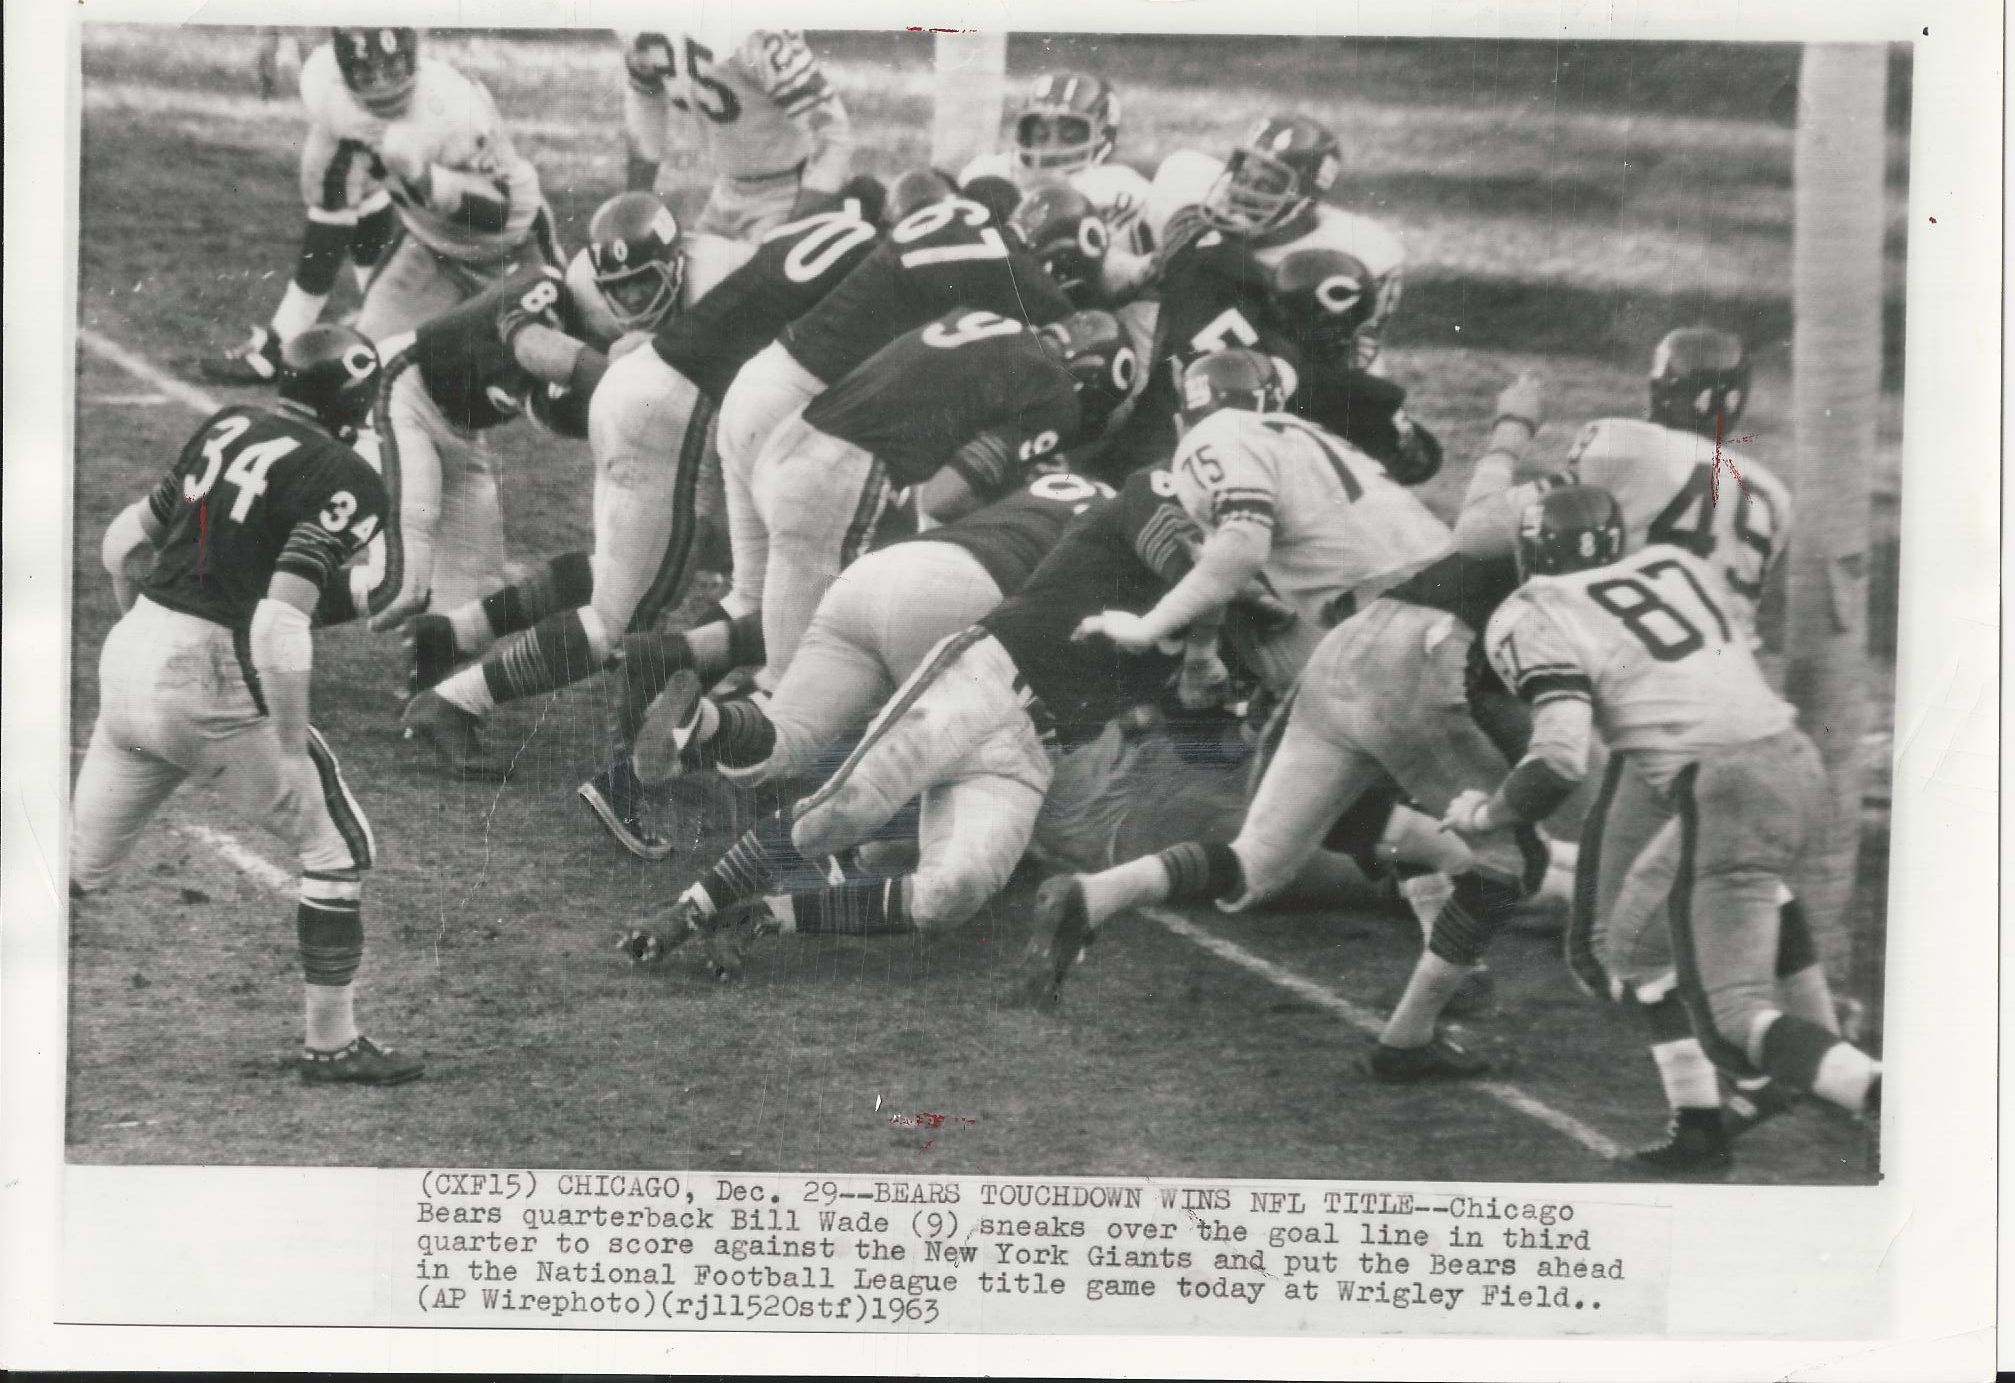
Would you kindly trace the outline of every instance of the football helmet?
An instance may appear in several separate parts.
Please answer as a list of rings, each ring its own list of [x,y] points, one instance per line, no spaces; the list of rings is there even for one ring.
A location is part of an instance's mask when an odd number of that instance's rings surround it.
[[[1281,410],[1286,394],[1272,357],[1260,352],[1239,346],[1204,354],[1190,361],[1181,373],[1178,421],[1185,430],[1225,407],[1263,413]]]
[[[407,112],[416,86],[419,55],[418,31],[410,27],[338,27],[331,30],[335,56],[344,84],[366,110],[382,119],[393,119]]]
[[[1524,511],[1517,538],[1516,559],[1521,580],[1541,575],[1556,575],[1603,566],[1616,561],[1623,555],[1625,532],[1621,512],[1612,494],[1599,486],[1569,485],[1551,489]]]
[[[1312,355],[1323,360],[1342,359],[1363,367],[1358,338],[1376,320],[1378,289],[1368,268],[1352,255],[1331,248],[1310,248],[1288,253],[1273,270],[1271,293],[1283,323]]]
[[[997,175],[981,175],[966,182],[960,189],[958,195],[986,208],[993,221],[1004,224],[1019,204],[1022,197],[1021,189],[1008,179]]]
[[[1299,216],[1333,185],[1340,170],[1339,142],[1331,132],[1314,121],[1301,116],[1271,116],[1257,121],[1241,146],[1233,150],[1199,208],[1209,225],[1228,234],[1255,236],[1271,232]]]
[[[926,166],[909,170],[898,176],[889,187],[886,199],[886,216],[888,224],[895,225],[920,210],[955,195],[953,184],[942,174]]]
[[[1048,354],[1067,368],[1080,403],[1082,425],[1086,441],[1101,435],[1117,407],[1131,395],[1139,374],[1138,357],[1126,328],[1110,311],[1082,310],[1038,330]]]
[[[1033,81],[1015,123],[1015,159],[1026,171],[1065,174],[1096,166],[1111,155],[1119,132],[1120,104],[1115,90],[1102,78],[1074,71],[1039,74]]]
[[[587,252],[595,283],[621,329],[652,331],[677,309],[686,266],[681,229],[674,215],[657,196],[648,192],[624,192],[602,203],[589,223]]]
[[[375,401],[381,372],[380,358],[373,344],[359,332],[344,326],[328,324],[311,327],[280,347],[276,389],[280,399],[311,412],[323,427],[344,440],[366,421]]]
[[[1060,179],[1046,179],[1028,191],[1009,219],[1008,226],[1075,304],[1086,305],[1097,295],[1110,238],[1104,222],[1085,194]]]
[[[1736,422],[1746,403],[1751,387],[1751,367],[1741,340],[1730,332],[1703,326],[1675,329],[1662,338],[1655,349],[1649,379],[1649,419],[1664,426],[1710,435]]]

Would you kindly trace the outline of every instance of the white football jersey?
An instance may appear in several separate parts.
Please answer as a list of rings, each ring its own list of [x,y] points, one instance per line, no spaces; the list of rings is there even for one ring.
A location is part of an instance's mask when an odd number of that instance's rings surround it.
[[[1517,485],[1502,494],[1492,532],[1501,532],[1502,551],[1510,552],[1523,511],[1549,489],[1565,482],[1603,487],[1616,499],[1624,521],[1626,554],[1656,543],[1675,543],[1707,561],[1727,597],[1724,606],[1746,636],[1753,641],[1765,577],[1785,548],[1792,517],[1791,496],[1782,482],[1754,456],[1748,437],[1718,445],[1712,438],[1639,419],[1612,417],[1587,423],[1572,446],[1562,472]]]
[[[300,89],[310,122],[301,162],[302,193],[311,216],[319,220],[353,219],[358,205],[378,186],[370,171],[371,155],[392,147],[415,162],[484,179],[502,204],[501,228],[477,229],[466,216],[451,216],[405,201],[398,202],[398,215],[413,238],[440,254],[463,262],[486,263],[505,257],[525,240],[543,203],[537,170],[515,149],[486,88],[442,61],[422,55],[407,112],[389,121],[366,110],[345,85],[332,45],[326,43],[303,62]]]
[[[1739,746],[1777,733],[1795,724],[1795,711],[1771,690],[1742,632],[1726,609],[1718,577],[1707,564],[1680,548],[1660,543],[1604,567],[1557,576],[1536,576],[1506,599],[1493,614],[1485,634],[1486,653],[1504,683],[1534,705],[1561,696],[1592,700],[1597,728],[1613,751],[1632,754],[1651,784],[1662,789],[1704,750]]]
[[[714,174],[730,178],[763,178],[794,170],[812,153],[812,139],[803,121],[812,110],[837,99],[801,30],[743,29],[724,22],[717,32],[618,33],[630,78],[625,113],[634,147],[644,158],[663,160],[665,127],[669,112],[678,112],[694,140],[704,146]]]
[[[1178,499],[1193,519],[1210,532],[1229,524],[1251,524],[1270,533],[1271,547],[1263,571],[1276,593],[1317,627],[1325,627],[1452,551],[1452,534],[1410,491],[1393,482],[1378,462],[1320,427],[1293,416],[1225,408],[1206,418],[1182,436],[1171,464]]]
[[[1139,256],[1152,252],[1154,241],[1144,218],[1150,187],[1147,178],[1137,170],[1121,163],[1105,162],[1067,174],[1064,179],[1087,198],[1101,218],[1116,249]],[[960,186],[979,176],[1004,176],[1023,189],[1055,174],[1025,167],[1012,149],[974,158],[959,175]]]

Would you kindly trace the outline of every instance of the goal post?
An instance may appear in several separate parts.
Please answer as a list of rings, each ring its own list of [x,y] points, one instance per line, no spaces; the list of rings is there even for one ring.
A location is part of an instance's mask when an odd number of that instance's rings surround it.
[[[1855,947],[1845,922],[1855,886],[1861,827],[1863,745],[1871,710],[1866,688],[1870,517],[1882,365],[1884,271],[1887,51],[1882,45],[1814,44],[1802,54],[1794,169],[1793,302],[1793,384],[1795,519],[1788,553],[1786,690],[1825,760],[1831,808],[1810,874],[1798,884],[1830,974],[1838,981],[1852,977]]]
[[[1006,94],[1006,31],[965,31],[936,34],[934,49],[934,99],[930,154],[932,167],[955,176],[971,159],[997,149]]]

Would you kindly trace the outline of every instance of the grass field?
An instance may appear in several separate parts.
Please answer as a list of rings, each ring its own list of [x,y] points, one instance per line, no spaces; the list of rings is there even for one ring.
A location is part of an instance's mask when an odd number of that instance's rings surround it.
[[[290,901],[218,854],[218,830],[286,868],[282,847],[196,790],[175,799],[112,893],[73,910],[68,1143],[84,1162],[664,1167],[1579,1181],[1611,1174],[1589,1148],[1483,1090],[1386,1090],[1361,1075],[1351,1012],[1383,1011],[1410,966],[1418,931],[1356,900],[1304,914],[1178,917],[1263,963],[1244,967],[1149,918],[1124,921],[1050,1017],[1001,1008],[997,996],[1026,931],[1027,879],[959,935],[918,943],[821,941],[769,946],[737,987],[630,974],[609,948],[624,921],[688,881],[689,862],[636,863],[591,825],[571,794],[602,753],[604,710],[593,686],[508,710],[498,734],[524,747],[506,788],[446,781],[397,739],[399,659],[393,642],[346,629],[318,640],[317,712],[374,824],[382,857],[368,893],[365,1029],[429,1056],[426,1082],[386,1092],[307,1091],[286,1070],[299,1020]],[[1453,458],[1427,497],[1445,511],[1459,495],[1497,388],[1526,365],[1554,380],[1555,410],[1540,445],[1560,448],[1585,417],[1638,410],[1649,344],[1670,323],[1701,316],[1745,331],[1762,366],[1748,427],[1774,456],[1787,454],[1791,134],[1775,101],[1790,49],[1258,44],[1229,65],[1193,42],[1016,40],[1012,70],[1079,60],[1105,69],[1129,97],[1123,155],[1145,164],[1180,146],[1220,147],[1262,109],[1289,103],[1331,121],[1346,143],[1342,197],[1394,225],[1410,249],[1407,298],[1391,341],[1392,367]],[[85,39],[79,322],[175,374],[271,309],[296,251],[295,108],[256,100],[248,33],[102,28]],[[1507,1057],[1518,1090],[1616,1144],[1651,1135],[1663,1117],[1654,1071],[1628,1026],[1573,991],[1544,936],[1515,933],[1496,947],[1500,1003],[1469,1032]],[[620,177],[615,54],[602,43],[487,36],[428,40],[489,84],[541,173],[570,242]],[[115,612],[95,554],[104,523],[165,467],[197,418],[186,406],[85,351],[77,377],[73,747],[85,743],[97,703],[96,652]],[[884,175],[921,159],[928,122],[928,45],[848,34],[824,45],[862,134],[863,164]],[[587,456],[517,427],[500,437],[513,556],[527,559],[587,544]],[[1743,1178],[1771,1182],[1849,1182],[1867,1176],[1863,1136],[1845,1123],[1808,1111],[1761,1130],[1744,1149]],[[1871,942],[1867,1000],[1878,1003],[1884,851],[1868,858],[1856,926]],[[1893,535],[1899,398],[1886,396],[1878,522]],[[1901,285],[1901,134],[1892,161],[1892,284]]]

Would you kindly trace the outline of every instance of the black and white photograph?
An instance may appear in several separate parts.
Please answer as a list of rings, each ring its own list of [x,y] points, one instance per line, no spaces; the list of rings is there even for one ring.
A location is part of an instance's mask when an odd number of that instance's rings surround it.
[[[1940,483],[1916,433],[1921,309],[1911,290],[1944,229],[1924,203],[1913,131],[1932,26],[1803,42],[1796,27],[1534,36],[1489,23],[1438,34],[935,25],[847,10],[847,28],[757,6],[624,7],[658,29],[174,22],[71,24],[74,369],[67,455],[39,457],[67,516],[66,772],[37,841],[60,890],[61,1160],[76,1177],[142,1169],[454,1169],[350,1211],[378,1234],[378,1318],[269,1324],[1604,1334],[1589,1318],[1490,1324],[1481,1309],[1610,1306],[1630,1334],[1683,1329],[1665,1303],[1674,1207],[1776,1203],[1767,1187],[1874,1195],[1894,1174],[1891,973],[1934,965],[1928,933],[1945,927],[1979,950],[1943,960],[1992,985],[1991,903],[1965,925],[1897,907],[1891,842],[1932,828],[1909,821],[1909,775],[1966,774],[1967,810],[1993,818],[1993,734],[1942,721],[1939,767],[1906,761],[1926,725],[1898,709],[1910,652],[1953,636],[1910,625],[1911,543],[1944,541],[1904,520]],[[1938,653],[1938,707],[1993,699],[1987,655]],[[567,1201],[633,1206],[599,1222],[588,1260],[568,1266]],[[1992,435],[1939,464],[1991,494]],[[600,1310],[577,1284],[641,1283],[647,1310]],[[1992,1013],[1953,1022],[1938,1040],[1992,1056]],[[636,1242],[601,1223],[720,1232]]]

